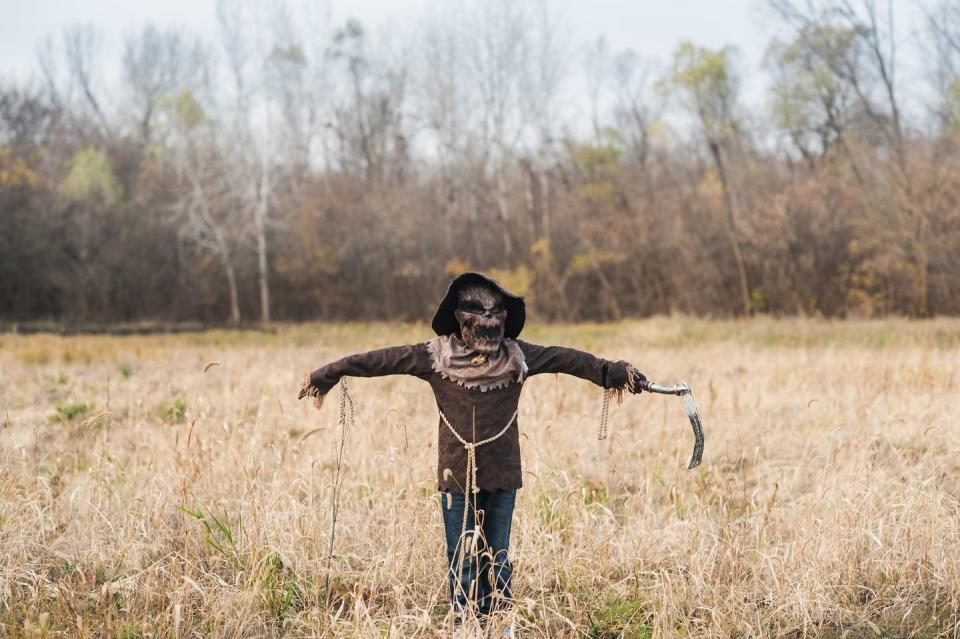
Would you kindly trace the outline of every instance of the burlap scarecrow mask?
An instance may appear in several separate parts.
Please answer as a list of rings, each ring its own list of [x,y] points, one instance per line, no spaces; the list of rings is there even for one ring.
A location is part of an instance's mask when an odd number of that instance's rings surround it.
[[[438,307],[432,322],[432,328],[438,336],[454,334],[473,350],[482,353],[491,353],[497,350],[503,338],[515,339],[520,333],[525,323],[525,303],[523,297],[509,292],[496,280],[482,273],[474,272],[465,272],[452,280],[444,297]]]

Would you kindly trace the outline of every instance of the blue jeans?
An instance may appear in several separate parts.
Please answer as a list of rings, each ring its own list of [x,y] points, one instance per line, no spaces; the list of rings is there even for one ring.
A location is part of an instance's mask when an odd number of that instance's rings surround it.
[[[476,614],[487,615],[495,610],[507,608],[512,598],[510,586],[512,567],[508,557],[509,540],[516,493],[516,489],[492,492],[481,490],[474,499],[469,499],[465,551],[462,565],[458,565],[461,547],[464,509],[464,495],[452,492],[441,493],[441,506],[444,522],[448,563],[449,597],[454,611],[461,614],[468,608],[472,608]],[[475,527],[475,512],[479,513],[481,536],[471,553],[473,532]]]

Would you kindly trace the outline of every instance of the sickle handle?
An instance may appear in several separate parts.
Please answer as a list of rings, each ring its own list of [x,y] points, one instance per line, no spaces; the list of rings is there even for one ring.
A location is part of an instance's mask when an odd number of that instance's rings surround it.
[[[689,386],[685,383],[681,383],[673,385],[667,385],[659,384],[648,380],[644,380],[639,383],[640,388],[645,391],[659,394],[680,395],[690,391]]]

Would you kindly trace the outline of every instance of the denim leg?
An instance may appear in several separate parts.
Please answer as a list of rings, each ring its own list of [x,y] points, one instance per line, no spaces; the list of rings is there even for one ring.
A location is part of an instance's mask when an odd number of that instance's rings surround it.
[[[467,544],[468,551],[474,525],[474,515],[473,508],[468,506],[467,534],[461,539],[465,501],[463,494],[452,492],[441,493],[441,507],[444,523],[447,554],[448,591],[451,606],[456,613],[462,614],[469,606],[470,601],[477,602],[479,593],[477,592],[478,584],[476,577],[479,572],[478,560],[471,556],[469,552],[465,553],[463,565],[458,565],[461,541]]]
[[[507,490],[487,494],[483,506],[482,528],[487,546],[483,555],[489,559],[481,576],[485,585],[484,598],[480,603],[480,609],[485,613],[509,607],[512,596],[511,588],[512,566],[508,554],[513,513],[516,499],[516,490]]]
[[[463,495],[455,492],[441,493],[441,504],[446,538],[449,591],[451,605],[456,612],[461,612],[473,603],[476,612],[483,615],[507,605],[511,597],[510,582],[512,574],[512,566],[508,558],[509,539],[516,494],[515,490],[493,492],[481,491],[465,504],[468,510],[467,532],[462,540],[469,550],[475,524],[474,499],[479,516],[483,539],[477,540],[477,553],[466,552],[463,566],[458,566],[465,500]]]

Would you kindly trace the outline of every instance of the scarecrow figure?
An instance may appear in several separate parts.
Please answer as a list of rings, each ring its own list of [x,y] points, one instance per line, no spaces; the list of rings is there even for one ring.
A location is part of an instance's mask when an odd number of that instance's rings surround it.
[[[510,605],[512,566],[508,555],[512,517],[517,490],[522,486],[522,477],[517,410],[523,383],[529,376],[546,373],[566,373],[590,381],[622,397],[623,390],[639,394],[646,377],[626,361],[610,361],[579,350],[557,346],[541,346],[517,339],[525,323],[525,300],[507,291],[494,279],[479,272],[466,272],[453,279],[431,322],[437,337],[421,343],[384,348],[345,357],[309,373],[299,397],[312,396],[319,409],[325,395],[345,376],[368,377],[399,374],[413,375],[430,383],[440,412],[437,473],[446,540],[450,603],[459,618],[470,609],[482,619],[497,610],[506,609]]]

